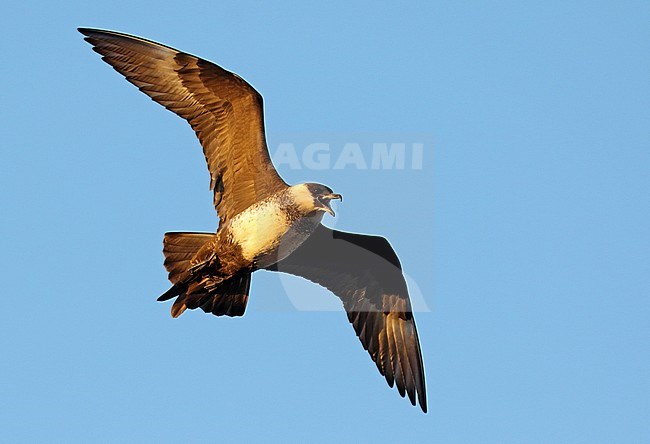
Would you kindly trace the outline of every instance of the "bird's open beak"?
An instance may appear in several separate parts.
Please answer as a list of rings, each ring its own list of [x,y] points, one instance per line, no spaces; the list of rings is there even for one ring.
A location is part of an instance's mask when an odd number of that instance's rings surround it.
[[[342,201],[342,195],[333,193],[332,194],[324,195],[319,198],[319,200],[323,205],[323,209],[327,212],[334,217],[335,216],[335,212],[333,210],[330,205],[331,200],[336,199]]]

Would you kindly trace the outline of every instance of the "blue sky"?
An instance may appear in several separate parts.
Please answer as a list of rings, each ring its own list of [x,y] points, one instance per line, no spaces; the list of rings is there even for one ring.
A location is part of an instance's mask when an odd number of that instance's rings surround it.
[[[515,443],[528,442],[616,443],[648,441],[650,400],[650,259],[650,170],[649,6],[647,2],[432,2],[418,6],[339,2],[315,5],[201,2],[106,2],[13,2],[2,7],[2,117],[0,245],[4,308],[0,313],[0,432],[10,442],[213,442],[218,441]],[[422,169],[389,170],[278,168],[287,182],[320,181],[346,196],[335,220],[325,220],[341,229],[381,234],[389,237],[424,304],[416,315],[427,373],[430,413],[424,415],[386,386],[341,312],[297,309],[291,293],[317,307],[331,296],[315,286],[269,273],[255,274],[247,316],[237,319],[216,318],[192,311],[173,321],[167,306],[154,300],[167,286],[160,249],[165,230],[214,230],[216,223],[202,154],[189,126],[139,93],[94,54],[75,29],[82,25],[137,34],[210,59],[243,76],[264,95],[269,145],[331,141],[333,157],[345,142],[359,142],[365,156],[370,142],[425,142]]]

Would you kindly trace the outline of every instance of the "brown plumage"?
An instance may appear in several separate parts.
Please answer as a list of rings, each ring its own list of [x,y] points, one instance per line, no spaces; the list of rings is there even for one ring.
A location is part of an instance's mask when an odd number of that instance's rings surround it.
[[[156,102],[188,121],[201,143],[211,176],[210,188],[214,193],[214,204],[222,223],[264,198],[287,187],[272,165],[266,144],[263,119],[262,96],[240,77],[210,62],[149,40],[114,32],[80,28],[79,30],[97,53],[102,54],[102,59]]]
[[[301,276],[327,288],[340,298],[357,335],[390,386],[396,385],[401,396],[408,396],[413,406],[418,401],[423,411],[427,411],[425,377],[421,351],[406,285],[398,258],[388,241],[381,237],[341,232],[324,227],[320,222],[325,212],[335,215],[329,201],[342,198],[326,186],[317,184],[286,185],[274,169],[266,146],[261,95],[240,77],[210,62],[149,40],[110,31],[80,28],[80,32],[106,62],[155,101],[189,122],[201,143],[211,177],[210,184],[220,222],[216,233],[166,233],[163,244],[164,262],[172,287],[160,297],[161,301],[176,298],[172,308],[172,316],[177,317],[187,309],[199,308],[214,315],[240,316],[244,314],[250,290],[251,274],[258,269],[274,270]]]

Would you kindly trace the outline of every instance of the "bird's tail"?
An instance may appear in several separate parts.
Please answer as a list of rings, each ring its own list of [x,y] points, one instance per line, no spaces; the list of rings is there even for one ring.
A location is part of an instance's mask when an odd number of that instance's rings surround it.
[[[246,307],[250,288],[251,272],[242,272],[223,281],[216,281],[212,278],[199,275],[195,276],[190,273],[190,260],[205,243],[213,238],[214,234],[202,233],[165,233],[163,252],[165,256],[165,266],[169,274],[169,279],[174,285],[157,299],[162,302],[177,297],[172,307],[171,313],[173,317],[178,317],[187,309],[195,309],[200,307],[203,311],[219,316],[243,316]]]
[[[163,247],[163,253],[165,257],[164,265],[169,274],[169,280],[174,284],[186,281],[189,276],[190,261],[200,248],[207,242],[213,239],[215,235],[210,233],[178,232],[169,232],[164,234]]]
[[[177,297],[171,309],[172,317],[178,317],[187,309],[201,308],[204,312],[213,314],[217,316],[243,316],[247,305],[251,279],[251,272],[242,272],[216,285],[210,285],[209,278],[189,283],[174,284],[171,288],[158,298],[158,301],[165,301]]]

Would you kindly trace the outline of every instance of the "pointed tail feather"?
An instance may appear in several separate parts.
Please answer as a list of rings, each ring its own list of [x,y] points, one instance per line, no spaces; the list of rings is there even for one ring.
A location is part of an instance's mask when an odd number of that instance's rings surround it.
[[[166,301],[175,297],[181,294],[185,291],[185,286],[181,285],[177,285],[175,284],[164,293],[156,299],[158,300],[156,301],[162,302]]]

